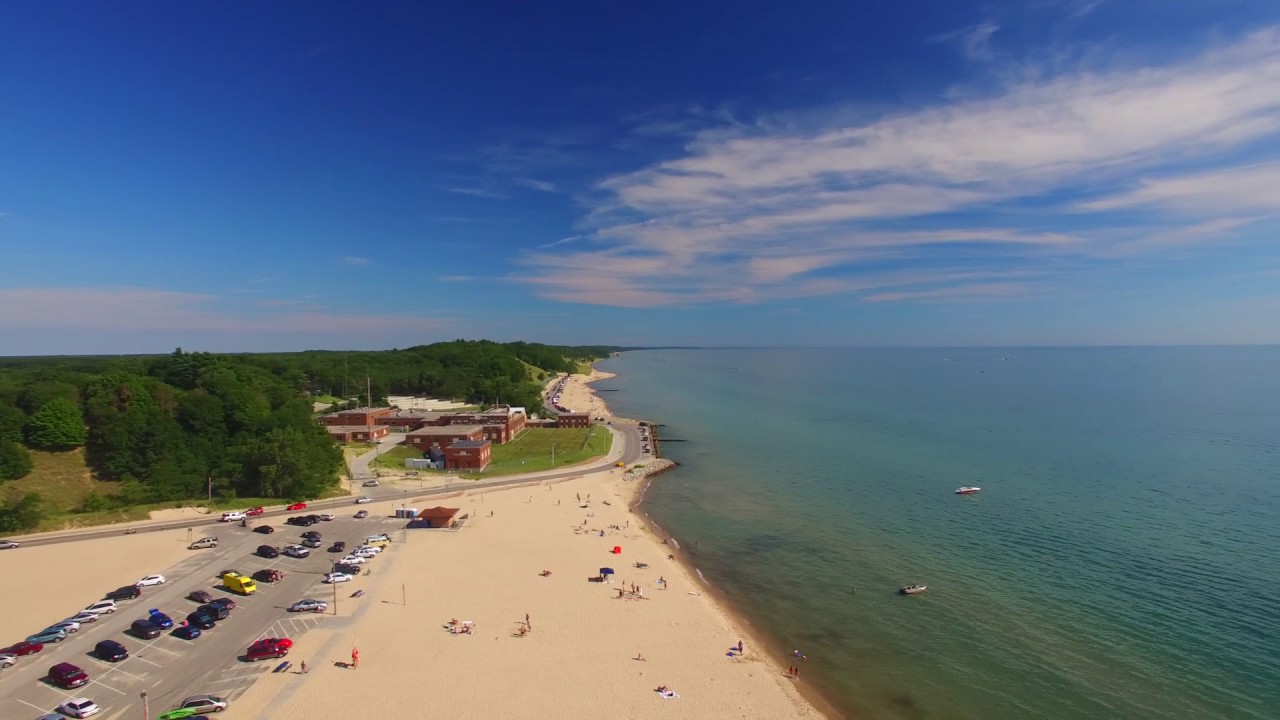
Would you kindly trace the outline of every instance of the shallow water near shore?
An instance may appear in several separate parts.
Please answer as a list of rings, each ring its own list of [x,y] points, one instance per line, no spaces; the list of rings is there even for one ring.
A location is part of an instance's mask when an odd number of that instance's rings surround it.
[[[1104,349],[714,350],[632,351],[599,364],[619,377],[598,383],[614,413],[665,423],[663,453],[683,466],[657,479],[649,490],[644,509],[679,541],[701,572],[777,645],[805,651],[804,675],[845,711],[866,718],[1272,718],[1280,704],[1280,597],[1280,348]],[[894,591],[909,582],[929,585],[925,595],[902,597]],[[960,485],[982,486],[979,496],[956,496]]]

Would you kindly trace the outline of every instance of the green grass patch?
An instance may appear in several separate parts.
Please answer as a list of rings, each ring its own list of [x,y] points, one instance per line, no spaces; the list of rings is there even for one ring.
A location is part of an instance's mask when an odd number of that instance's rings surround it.
[[[589,428],[567,428],[563,429],[535,428],[527,429],[511,443],[493,446],[491,464],[482,474],[465,474],[464,477],[489,477],[541,471],[574,464],[607,454],[611,448],[612,434],[604,427],[594,426]],[[554,465],[552,458],[554,445]]]
[[[5,496],[19,497],[28,492],[39,493],[43,501],[43,510],[49,514],[69,512],[81,507],[86,497],[93,493],[108,497],[119,494],[120,487],[118,483],[95,480],[85,461],[83,448],[64,452],[46,452],[35,450],[30,451],[34,467],[32,473],[21,479],[7,482],[0,486]]]
[[[423,453],[415,448],[402,445],[398,445],[379,455],[373,463],[375,466],[393,469],[404,470],[405,468],[404,460],[409,458],[420,459],[424,457]]]
[[[342,399],[332,395],[314,395],[309,399],[314,403],[324,403],[332,405],[344,402]]]

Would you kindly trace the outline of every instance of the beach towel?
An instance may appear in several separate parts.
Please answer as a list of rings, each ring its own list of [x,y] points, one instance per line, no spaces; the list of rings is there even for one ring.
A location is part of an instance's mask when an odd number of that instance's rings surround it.
[[[675,699],[680,697],[679,694],[674,691],[667,690],[657,693],[664,699]]]

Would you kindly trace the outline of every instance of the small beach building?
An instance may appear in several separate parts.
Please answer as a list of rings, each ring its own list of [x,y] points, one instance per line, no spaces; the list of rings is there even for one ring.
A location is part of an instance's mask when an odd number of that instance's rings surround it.
[[[449,470],[462,470],[483,471],[491,461],[492,443],[488,440],[458,440],[444,448],[445,468]]]
[[[437,507],[424,509],[418,512],[415,527],[436,528],[446,528],[450,526],[459,512],[460,508]]]

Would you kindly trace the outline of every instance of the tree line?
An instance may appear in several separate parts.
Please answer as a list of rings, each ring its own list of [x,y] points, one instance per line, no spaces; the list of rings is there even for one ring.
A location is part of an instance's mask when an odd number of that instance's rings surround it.
[[[364,397],[367,378],[375,404],[385,404],[388,394],[424,394],[486,405],[500,403],[539,407],[542,377],[576,370],[577,362],[605,356],[621,347],[560,347],[535,344],[461,340],[405,349],[371,352],[311,352],[258,354],[217,354],[177,350],[167,356],[0,358],[0,481],[25,477],[34,467],[27,448],[59,452],[84,447],[86,461],[98,480],[119,482],[119,492],[110,498],[96,497],[86,509],[207,497],[312,498],[336,484],[342,454],[313,416],[312,396]],[[0,531],[32,527],[39,519],[39,498],[0,495]]]

